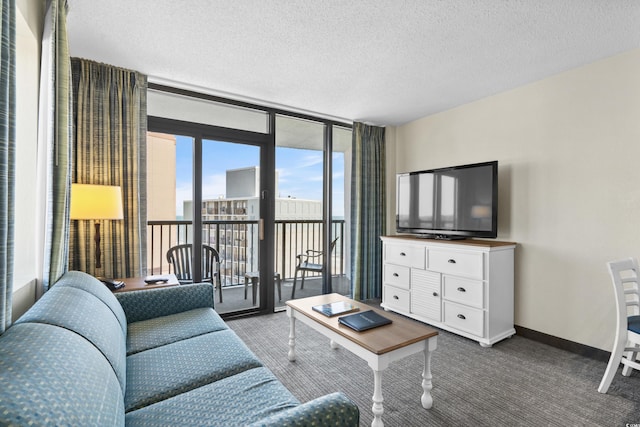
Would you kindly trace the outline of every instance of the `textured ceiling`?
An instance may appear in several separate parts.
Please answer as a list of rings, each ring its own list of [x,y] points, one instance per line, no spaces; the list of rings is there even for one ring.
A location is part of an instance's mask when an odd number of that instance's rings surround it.
[[[401,124],[571,69],[622,52],[640,47],[640,0],[382,0],[360,1],[322,0],[242,0],[234,1],[190,0],[69,0],[68,30],[71,55],[142,71],[153,81],[267,105],[283,107],[326,117],[384,125]]]

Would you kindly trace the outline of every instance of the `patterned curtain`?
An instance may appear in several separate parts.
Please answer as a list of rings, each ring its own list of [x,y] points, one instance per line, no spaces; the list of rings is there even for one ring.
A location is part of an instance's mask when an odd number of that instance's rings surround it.
[[[70,268],[87,272],[94,275],[117,278],[142,276],[146,274],[146,132],[147,128],[146,109],[147,77],[140,73],[82,59],[72,58],[74,97],[74,121],[76,128],[74,183],[121,186],[123,198],[124,220],[101,221],[102,268],[95,268],[94,226],[91,221],[73,221],[71,228],[70,255]]]
[[[2,11],[0,57],[0,334],[4,332],[11,322],[12,308],[13,278],[14,216],[15,165],[15,104],[16,100],[15,91],[16,86],[15,59],[16,50],[15,43],[15,2],[11,0],[0,0]]]
[[[66,24],[67,4],[66,0],[50,0],[45,19],[42,47],[40,101],[40,119],[39,144],[44,151],[40,160],[45,164],[38,170],[44,174],[46,203],[45,213],[43,276],[43,292],[53,285],[67,269],[69,228],[69,200],[70,194],[72,149],[71,94],[71,77]]]
[[[351,217],[351,278],[353,299],[362,300],[382,297],[381,275],[382,267],[382,245],[379,237],[385,234],[386,226],[386,200],[385,191],[386,187],[385,166],[385,129],[354,122],[352,142],[353,156],[352,164]]]

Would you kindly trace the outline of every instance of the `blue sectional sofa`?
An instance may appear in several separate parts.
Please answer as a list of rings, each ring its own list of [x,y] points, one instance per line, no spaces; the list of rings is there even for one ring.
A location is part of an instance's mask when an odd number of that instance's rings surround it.
[[[357,426],[359,422],[359,408],[341,393],[335,393],[301,404],[254,355],[213,309],[214,292],[211,284],[198,284],[113,294],[95,278],[80,272],[68,272],[39,301],[0,337],[0,425],[137,426]]]

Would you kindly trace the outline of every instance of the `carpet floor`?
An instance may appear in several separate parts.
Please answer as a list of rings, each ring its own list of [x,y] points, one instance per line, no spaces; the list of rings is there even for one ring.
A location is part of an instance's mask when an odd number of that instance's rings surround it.
[[[382,385],[384,412],[382,419],[388,427],[427,426],[622,426],[640,422],[640,374],[635,370],[630,377],[623,377],[619,370],[608,393],[603,395],[596,390],[606,367],[604,363],[518,336],[503,341],[490,348],[482,348],[478,343],[441,330],[432,359],[433,391],[434,406],[428,411],[420,405],[423,358],[421,354],[414,355],[392,364],[382,375]],[[360,426],[370,426],[372,419],[373,374],[367,364],[344,348],[332,350],[326,338],[300,322],[296,322],[296,362],[287,360],[289,320],[284,312],[268,315],[227,321],[229,325],[300,401],[305,402],[322,395],[337,391],[343,391],[360,409]]]

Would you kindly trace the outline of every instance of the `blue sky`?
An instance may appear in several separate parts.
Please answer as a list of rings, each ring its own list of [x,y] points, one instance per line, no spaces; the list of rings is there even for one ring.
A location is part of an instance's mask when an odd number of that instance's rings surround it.
[[[322,200],[323,164],[321,151],[276,147],[276,168],[279,178],[278,187],[279,197],[293,197],[301,199]],[[226,185],[226,170],[257,166],[259,162],[259,148],[254,146],[213,141],[204,141],[203,146],[203,199],[224,197]],[[177,215],[182,217],[182,200],[191,200],[192,178],[192,141],[190,137],[176,136],[176,171]],[[334,193],[333,202],[334,217],[344,217],[344,154],[334,152],[333,160],[334,168],[333,180]]]

